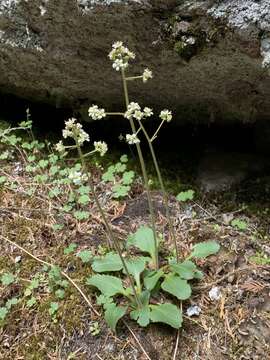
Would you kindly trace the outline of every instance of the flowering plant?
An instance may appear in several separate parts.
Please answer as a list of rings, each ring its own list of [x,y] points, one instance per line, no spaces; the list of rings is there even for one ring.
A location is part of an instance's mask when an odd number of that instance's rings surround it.
[[[191,296],[192,291],[190,281],[201,279],[203,275],[197,266],[196,259],[201,259],[214,254],[219,250],[219,245],[213,241],[196,244],[188,257],[179,255],[177,237],[166,191],[154,147],[154,143],[165,123],[171,122],[173,117],[172,112],[167,109],[162,110],[158,116],[158,123],[155,131],[150,136],[145,126],[145,121],[154,116],[154,111],[148,107],[143,107],[136,102],[129,102],[128,83],[139,79],[144,83],[153,77],[152,71],[147,68],[139,76],[127,76],[127,70],[136,55],[120,42],[115,42],[109,55],[113,68],[121,74],[126,108],[118,113],[111,113],[95,104],[88,109],[89,117],[96,121],[101,120],[108,116],[121,115],[130,125],[130,131],[123,137],[128,144],[136,148],[139,160],[150,213],[150,225],[141,227],[134,233],[130,234],[124,243],[117,236],[100,199],[93,173],[89,169],[87,159],[94,154],[99,154],[102,158],[108,152],[108,145],[103,141],[94,141],[90,151],[84,153],[84,146],[91,144],[90,136],[76,119],[72,118],[66,121],[62,134],[63,139],[56,144],[55,151],[45,158],[40,157],[40,150],[46,146],[34,139],[29,118],[14,129],[6,129],[0,133],[0,142],[7,144],[7,149],[1,156],[2,161],[8,159],[16,151],[22,156],[25,167],[23,171],[32,174],[36,188],[28,189],[27,195],[32,196],[37,190],[38,186],[45,188],[49,198],[58,200],[55,207],[63,218],[63,214],[73,213],[78,230],[82,231],[79,223],[92,215],[88,208],[90,201],[95,204],[100,216],[100,220],[106,231],[107,239],[106,250],[99,256],[93,256],[90,251],[85,250],[76,255],[85,263],[91,263],[93,274],[87,280],[88,285],[97,289],[100,293],[96,302],[103,307],[105,319],[110,327],[115,330],[118,321],[127,314],[141,326],[146,326],[151,322],[161,322],[180,329],[183,320],[182,307],[177,305]],[[166,236],[157,232],[157,224],[147,169],[141,145],[143,139],[147,142],[162,192],[170,238],[174,245],[173,257],[160,262],[160,247]],[[108,170],[102,177],[102,182],[112,182],[113,198],[120,198],[127,195],[134,177],[134,171],[126,171],[127,156],[123,155],[115,166],[110,166]],[[11,133],[15,130],[26,130],[31,138],[30,142],[23,142],[22,138]],[[194,193],[190,190],[177,196],[176,200],[181,201],[192,200]],[[76,163],[71,167],[66,157],[70,151],[77,152]],[[89,304],[87,298],[81,289],[67,275],[67,278]],[[64,286],[57,275],[58,295],[63,296]],[[58,303],[52,302],[49,314],[53,315],[57,312]],[[0,177],[0,185],[8,182],[7,175]],[[59,230],[63,224],[54,224],[55,231]],[[71,244],[65,251],[73,252]],[[2,311],[6,317],[7,308]],[[160,294],[157,301],[156,293]],[[172,303],[177,299],[178,304]]]
[[[97,274],[90,277],[87,281],[88,285],[96,287],[101,293],[98,299],[98,304],[103,306],[105,313],[105,320],[114,331],[117,323],[128,311],[131,318],[137,321],[140,326],[146,326],[151,322],[163,322],[175,328],[182,327],[182,312],[176,305],[169,303],[151,304],[151,296],[153,291],[160,288],[164,291],[174,296],[179,300],[187,300],[191,295],[191,288],[187,281],[194,279],[202,278],[202,273],[198,270],[195,263],[190,260],[194,258],[202,258],[216,253],[219,249],[219,245],[214,242],[197,244],[188,258],[180,260],[174,226],[169,207],[168,198],[155,152],[153,143],[158,136],[160,130],[165,123],[170,123],[173,117],[172,112],[167,109],[162,110],[159,115],[161,121],[153,134],[149,135],[144,125],[144,121],[154,115],[153,110],[147,106],[143,108],[136,102],[129,102],[128,83],[134,80],[141,79],[144,83],[153,78],[152,71],[146,68],[140,76],[127,76],[126,72],[135,56],[120,40],[113,44],[109,57],[112,62],[112,68],[121,73],[123,84],[126,107],[125,111],[117,113],[106,112],[103,108],[93,105],[89,108],[88,114],[92,120],[102,119],[106,116],[121,115],[130,122],[131,132],[125,135],[125,139],[128,144],[136,146],[146,191],[151,219],[151,227],[142,227],[134,234],[130,235],[126,244],[126,250],[133,246],[142,252],[141,256],[123,258],[121,249],[116,239],[112,239],[112,243],[116,245],[117,253],[113,251],[102,257],[93,258],[92,268]],[[142,150],[140,145],[142,133],[148,144],[163,195],[163,200],[169,227],[169,232],[175,247],[175,258],[164,266],[160,267],[159,262],[159,236],[156,230],[156,222],[152,198],[149,186],[149,180]],[[121,277],[102,274],[108,272],[119,272],[120,270],[127,277],[129,286],[125,286]],[[114,300],[115,295],[122,296],[125,306],[119,305]]]

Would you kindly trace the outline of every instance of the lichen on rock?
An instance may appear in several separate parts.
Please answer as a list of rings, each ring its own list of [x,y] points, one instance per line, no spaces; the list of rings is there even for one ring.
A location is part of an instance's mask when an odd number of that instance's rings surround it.
[[[117,3],[127,3],[128,1],[135,2],[140,2],[140,0],[77,0],[79,7],[82,8],[83,11],[86,12],[94,8],[96,4],[97,5],[101,5],[106,6]]]
[[[269,33],[268,36],[270,35],[270,0],[264,0],[259,1],[251,0],[242,0],[230,1],[226,0],[213,5],[207,12],[214,18],[226,20],[229,26],[237,30],[243,38],[248,39],[253,38],[257,39],[262,37],[261,44],[261,54],[263,58],[262,65],[264,67],[270,67],[270,48],[268,45],[268,38],[265,34]]]

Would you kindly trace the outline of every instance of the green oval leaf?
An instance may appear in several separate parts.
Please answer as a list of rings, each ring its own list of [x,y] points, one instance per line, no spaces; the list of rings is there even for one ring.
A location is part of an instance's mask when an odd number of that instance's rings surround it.
[[[93,264],[92,263],[92,268],[94,271],[99,273],[111,271],[120,271],[123,267],[123,265],[120,256],[117,254],[111,253],[109,253],[105,256],[101,258],[95,258]]]
[[[172,270],[178,274],[182,279],[189,280],[193,279],[197,270],[197,268],[195,264],[191,261],[187,260],[181,263],[173,264],[170,266]]]
[[[82,261],[83,263],[87,263],[91,261],[93,257],[92,252],[89,250],[84,250],[80,251],[77,255],[77,257],[79,257]]]
[[[231,225],[241,231],[242,231],[246,230],[248,226],[246,222],[242,220],[238,219],[234,219],[231,223]]]
[[[204,242],[196,244],[193,248],[193,250],[190,256],[190,257],[201,258],[205,258],[211,255],[215,254],[220,250],[220,246],[217,242],[213,241],[208,241],[210,242]]]
[[[150,260],[150,258],[143,257],[139,257],[137,258],[126,260],[126,264],[128,271],[134,278],[138,287],[140,288],[140,275],[145,269],[145,265],[147,260]],[[125,274],[125,271],[124,272]]]
[[[177,195],[176,199],[181,202],[185,202],[189,200],[193,200],[195,192],[193,191],[195,190],[186,190],[188,191],[181,192]]]
[[[165,273],[161,270],[157,270],[159,271],[152,271],[147,273],[143,280],[145,285],[146,289],[150,291],[154,289],[158,281],[164,274]]]
[[[188,299],[191,295],[191,288],[187,281],[182,279],[177,275],[176,275],[170,274],[172,275],[167,276],[161,285],[161,288],[165,291],[173,295],[179,299],[180,300],[184,300]]]
[[[181,327],[182,323],[182,314],[180,310],[177,306],[174,305],[169,303],[165,303],[165,304],[154,305],[150,305],[151,310],[150,314],[150,318],[152,322],[161,322],[169,325],[174,328],[178,329]]]
[[[5,307],[0,307],[0,320],[4,320],[8,313],[8,309]]]
[[[87,279],[87,284],[93,286],[94,286],[99,289],[101,293],[108,297],[115,296],[113,295],[120,294],[125,294],[125,291],[123,287],[122,282],[119,278],[113,276],[107,275],[101,275],[97,274]]]
[[[130,236],[127,243],[127,247],[134,246],[141,250],[141,251],[146,252],[150,255],[153,260],[155,259],[155,243],[153,231],[151,228],[144,226],[138,229],[134,234]]]
[[[2,285],[8,286],[9,285],[10,285],[16,281],[16,280],[15,276],[11,273],[4,273],[1,277],[1,281]]]

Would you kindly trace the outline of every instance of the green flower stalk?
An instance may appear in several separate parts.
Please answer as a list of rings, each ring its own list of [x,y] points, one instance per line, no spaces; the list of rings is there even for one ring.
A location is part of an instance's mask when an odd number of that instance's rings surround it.
[[[95,202],[101,215],[103,221],[105,225],[106,230],[109,237],[108,244],[110,248],[113,246],[117,252],[121,260],[124,269],[127,275],[132,289],[136,304],[140,308],[142,305],[135,288],[133,280],[128,270],[126,263],[122,254],[121,248],[118,239],[114,235],[108,220],[96,193],[94,183],[91,174],[88,173],[86,164],[85,157],[98,151],[102,157],[107,151],[107,144],[103,142],[94,142],[95,149],[91,152],[84,155],[81,148],[84,143],[89,141],[89,135],[82,129],[82,125],[76,122],[76,119],[72,118],[66,122],[66,126],[62,133],[64,138],[71,137],[75,142],[75,146],[77,150],[82,167],[82,171],[87,177],[88,183]],[[60,150],[65,150],[65,147],[61,141]],[[59,150],[59,142],[57,146]]]
[[[170,212],[169,205],[168,194],[165,188],[163,180],[159,166],[155,152],[154,148],[152,144],[154,138],[150,138],[142,122],[139,120],[140,127],[142,130],[148,143],[153,161],[158,178],[160,185],[163,197],[164,207],[165,205],[166,216],[168,221],[169,227],[169,232],[173,241],[176,253],[176,257],[178,263],[179,260],[179,255],[177,243],[176,236],[173,224],[173,221]]]
[[[154,236],[155,244],[155,255],[156,253],[155,268],[157,269],[159,268],[158,249],[158,244],[156,228],[155,221],[155,217],[153,203],[151,197],[149,185],[149,181],[147,173],[144,159],[139,141],[136,141],[135,143],[142,171],[145,186],[146,190],[149,208],[151,219],[151,224]],[[125,100],[127,111],[128,111],[130,103],[129,101],[129,97],[127,83],[125,75],[125,71],[126,70],[122,69],[122,77],[123,85]],[[132,135],[137,137],[137,133],[134,121],[131,115],[129,118],[130,125],[132,130]]]

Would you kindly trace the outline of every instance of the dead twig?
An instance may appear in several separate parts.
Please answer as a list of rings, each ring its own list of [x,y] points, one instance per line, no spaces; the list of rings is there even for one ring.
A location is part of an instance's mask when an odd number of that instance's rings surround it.
[[[229,277],[239,272],[249,271],[253,269],[265,269],[269,271],[270,271],[270,267],[269,266],[257,265],[250,265],[252,266],[248,266],[236,269],[228,273],[219,279],[216,280],[216,281],[203,285],[194,287],[193,289],[196,291],[204,290],[209,288],[222,282],[228,278]]]

